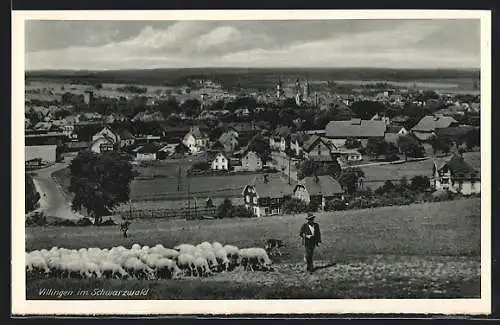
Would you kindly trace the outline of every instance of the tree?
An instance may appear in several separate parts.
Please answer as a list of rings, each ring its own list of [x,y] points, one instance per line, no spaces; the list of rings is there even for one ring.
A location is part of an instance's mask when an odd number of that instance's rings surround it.
[[[387,154],[388,144],[386,141],[382,139],[370,138],[367,143],[366,149],[366,153],[372,156],[377,157],[381,155]]]
[[[195,99],[188,99],[180,105],[180,108],[187,116],[192,117],[196,116],[200,113],[201,103],[199,100]]]
[[[361,142],[357,139],[353,137],[348,137],[345,142],[344,146],[348,149],[355,149],[360,147],[361,146]]]
[[[257,153],[261,158],[263,160],[263,164],[265,164],[268,159],[269,161],[269,158],[271,154],[271,150],[269,145],[269,141],[265,141],[267,140],[261,135],[257,134],[249,141],[248,146],[248,151],[253,151]]]
[[[475,147],[477,146],[478,148],[480,145],[480,130],[478,129],[472,129],[465,134],[465,142],[468,150],[470,150]]]
[[[351,109],[354,114],[360,118],[364,120],[368,120],[372,118],[376,114],[381,114],[387,109],[384,104],[374,101],[362,100],[364,101],[359,101],[355,102],[351,105]]]
[[[293,213],[301,213],[308,212],[309,208],[308,204],[306,202],[296,198],[292,198],[287,200],[283,203],[283,211],[288,214]]]
[[[350,168],[343,170],[340,174],[338,180],[342,187],[347,193],[352,194],[357,190],[358,186],[358,182],[360,178],[365,176],[363,171],[359,168]]]
[[[418,176],[414,176],[411,180],[411,189],[422,192],[429,188],[430,186],[430,181],[428,177],[426,176],[416,175]]]
[[[27,213],[33,211],[36,207],[40,198],[40,195],[36,189],[32,176],[29,174],[25,174],[25,213]]]
[[[158,110],[160,111],[165,118],[169,117],[172,113],[178,112],[179,108],[179,104],[175,97],[171,97],[166,100],[162,101],[160,101],[157,105]]]
[[[182,154],[184,155],[190,152],[189,148],[183,143],[179,143],[175,148],[175,153]]]
[[[447,137],[438,136],[434,136],[429,141],[433,149],[434,154],[435,154],[439,151],[440,151],[446,154],[449,153],[452,145],[452,140]]]
[[[425,154],[425,150],[421,144],[419,143],[417,139],[412,136],[400,136],[397,141],[398,146],[400,150],[405,156],[405,161],[406,161],[408,157],[412,157],[416,158],[423,157]]]
[[[57,119],[63,119],[68,116],[72,114],[71,113],[69,110],[63,109],[61,110],[59,110],[54,113],[54,117]]]
[[[74,210],[85,208],[95,220],[95,224],[100,224],[103,216],[108,215],[115,206],[129,200],[130,184],[134,176],[133,169],[128,156],[118,152],[108,152],[101,154],[97,154],[90,151],[82,151],[72,161],[70,165],[71,178],[69,190],[74,194],[72,205]]]
[[[335,160],[327,164],[323,164],[314,160],[308,159],[300,162],[297,167],[297,175],[298,179],[302,179],[306,177],[310,177],[314,175],[318,176],[325,175],[329,175],[335,178],[337,178],[341,170],[341,168],[337,161]]]
[[[233,206],[231,200],[227,198],[218,206],[217,211],[217,217],[220,219],[231,217],[232,215]]]

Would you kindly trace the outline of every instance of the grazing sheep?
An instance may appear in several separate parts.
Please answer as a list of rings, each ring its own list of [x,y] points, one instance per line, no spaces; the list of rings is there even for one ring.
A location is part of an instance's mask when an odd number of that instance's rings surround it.
[[[214,242],[210,245],[212,246],[212,250],[214,251],[219,250],[224,248],[224,247],[221,243],[217,242]]]
[[[259,248],[255,247],[256,248],[247,248],[239,250],[239,262],[238,264],[242,265],[245,269],[249,269],[253,271],[257,269],[261,269],[268,270],[271,268],[272,263],[268,256],[267,252],[263,248]]]
[[[141,248],[142,247],[138,244],[136,243],[132,245],[132,249],[135,250],[140,250]]]
[[[183,253],[187,253],[191,254],[192,252],[196,251],[196,247],[194,245],[188,244],[181,244],[176,246],[175,245],[174,250],[180,251],[178,252]]]
[[[215,250],[214,253],[216,259],[219,266],[219,270],[222,271],[226,271],[229,269],[230,261],[228,258],[228,256],[227,251],[223,248],[222,248]]]
[[[166,258],[161,258],[156,261],[156,265],[155,265],[158,278],[171,278],[176,277],[182,272],[180,269],[173,260]]]
[[[128,277],[128,273],[119,265],[111,262],[105,261],[101,261],[100,264],[100,270],[102,271],[102,275],[106,277],[107,278],[126,278]],[[100,277],[99,275],[96,277]]]
[[[195,266],[195,262],[196,260],[194,256],[190,254],[186,253],[182,253],[178,256],[177,263],[178,267],[182,270],[188,271],[189,275],[193,275],[194,270]]]
[[[150,252],[153,253],[161,255],[162,257],[171,259],[176,260],[180,253],[176,250],[162,247],[158,247],[156,246],[152,248],[151,248]]]
[[[207,260],[202,257],[199,257],[195,259],[194,264],[194,270],[196,271],[196,275],[201,276],[205,276],[211,274],[211,271],[209,266]]]
[[[152,269],[135,257],[132,257],[127,260],[124,264],[124,268],[127,273],[132,276],[139,279],[143,279],[145,278],[150,279],[154,277],[154,272]]]

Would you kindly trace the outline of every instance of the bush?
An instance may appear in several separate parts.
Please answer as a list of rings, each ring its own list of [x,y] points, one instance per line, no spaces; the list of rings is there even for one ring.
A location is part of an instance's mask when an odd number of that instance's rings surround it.
[[[50,224],[53,226],[76,226],[77,224],[76,225],[75,221],[67,219],[56,219]]]
[[[338,199],[334,199],[326,202],[325,207],[325,211],[338,211],[345,210],[347,207],[346,203],[342,200]]]
[[[428,177],[426,176],[414,176],[411,180],[411,186],[410,184],[411,189],[422,192],[426,190],[430,187],[430,181]]]
[[[28,226],[45,226],[48,224],[46,216],[45,216],[41,213],[34,213],[33,215],[29,216],[26,217],[25,221],[25,225]]]
[[[401,158],[396,154],[388,154],[390,155],[386,155],[384,160],[388,162],[391,162],[399,160]]]
[[[304,213],[309,211],[309,205],[305,202],[296,198],[292,198],[284,202],[283,207],[283,211],[286,213]]]
[[[251,218],[255,217],[251,210],[248,209],[243,206],[236,206],[231,210],[232,217],[245,218]]]
[[[105,221],[100,224],[106,226],[109,225],[117,225],[114,221],[114,220],[110,218]]]
[[[226,198],[219,206],[218,205],[216,217],[220,219],[233,217],[232,216],[232,212],[233,208],[231,200]]]
[[[347,207],[350,209],[361,209],[370,208],[372,204],[371,205],[371,200],[368,199],[363,197],[355,197],[349,202]]]
[[[76,223],[77,226],[88,226],[93,225],[92,221],[89,218],[85,217],[84,218],[80,218]]]

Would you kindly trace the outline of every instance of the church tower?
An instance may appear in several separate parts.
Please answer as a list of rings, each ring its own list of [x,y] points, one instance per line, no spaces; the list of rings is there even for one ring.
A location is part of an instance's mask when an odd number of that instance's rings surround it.
[[[283,90],[282,89],[282,84],[281,79],[279,79],[276,85],[276,95],[277,99],[280,99],[282,95]]]

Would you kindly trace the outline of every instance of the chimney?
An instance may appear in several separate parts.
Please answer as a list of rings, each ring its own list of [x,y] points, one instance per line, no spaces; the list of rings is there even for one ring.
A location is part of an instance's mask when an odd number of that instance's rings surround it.
[[[266,174],[262,177],[264,178],[264,182],[265,184],[269,183],[268,175]]]

